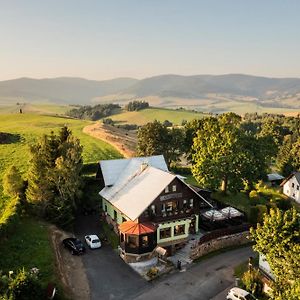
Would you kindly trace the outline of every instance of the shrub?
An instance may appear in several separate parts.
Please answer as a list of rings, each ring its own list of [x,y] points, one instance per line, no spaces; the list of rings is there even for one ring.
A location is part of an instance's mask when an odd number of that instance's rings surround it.
[[[1,289],[1,294],[0,299],[21,300],[37,300],[45,298],[45,293],[41,284],[38,278],[38,275],[25,271],[25,269],[20,269],[14,277],[13,273],[8,276],[3,275],[0,279]]]
[[[242,278],[242,282],[244,285],[247,291],[258,297],[258,296],[262,295],[263,288],[263,284],[261,280],[260,274],[258,269],[251,269],[249,270],[243,274]]]
[[[292,206],[290,202],[284,199],[280,198],[276,198],[273,200],[270,201],[275,204],[278,208],[285,211],[291,208]]]
[[[258,211],[257,220],[258,223],[262,222],[265,214],[266,213],[268,212],[267,206],[265,205],[260,205],[262,204],[256,206],[256,207]]]
[[[155,278],[158,274],[158,268],[154,267],[151,267],[148,271],[146,275],[151,279]]]

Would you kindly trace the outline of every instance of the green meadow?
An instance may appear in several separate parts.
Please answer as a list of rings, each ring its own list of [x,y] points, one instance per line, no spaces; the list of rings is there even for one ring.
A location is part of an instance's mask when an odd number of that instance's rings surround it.
[[[181,125],[182,121],[184,120],[188,121],[192,120],[196,118],[203,118],[206,114],[190,111],[180,110],[176,110],[160,108],[148,108],[150,109],[145,109],[138,111],[129,112],[125,111],[119,114],[114,115],[109,118],[121,124],[132,124],[143,125],[149,122],[153,122],[155,119],[161,122],[167,120],[171,122],[175,125]]]

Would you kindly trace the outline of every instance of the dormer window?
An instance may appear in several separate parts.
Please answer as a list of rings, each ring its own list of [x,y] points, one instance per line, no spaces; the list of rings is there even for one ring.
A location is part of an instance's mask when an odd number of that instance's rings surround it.
[[[172,187],[172,191],[175,192],[176,192],[176,185],[173,185]]]
[[[165,193],[168,193],[169,191],[169,186],[166,186],[165,189]]]

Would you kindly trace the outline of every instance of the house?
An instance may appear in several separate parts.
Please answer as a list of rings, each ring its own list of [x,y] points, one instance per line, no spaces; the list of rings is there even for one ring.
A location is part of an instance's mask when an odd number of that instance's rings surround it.
[[[300,203],[300,172],[295,172],[288,176],[281,184],[281,185],[283,188],[283,193],[289,197],[293,199],[297,202]]]
[[[200,209],[210,207],[209,203],[191,187],[182,180],[182,178],[170,172],[162,155],[157,156],[132,158],[100,161],[97,176],[102,188],[99,194],[102,198],[102,207],[105,213],[107,222],[111,224],[120,238],[120,254],[125,261],[134,261],[149,257],[157,246],[164,247],[170,255],[178,248],[185,244],[189,238],[189,234],[197,233],[199,229],[199,223]]]

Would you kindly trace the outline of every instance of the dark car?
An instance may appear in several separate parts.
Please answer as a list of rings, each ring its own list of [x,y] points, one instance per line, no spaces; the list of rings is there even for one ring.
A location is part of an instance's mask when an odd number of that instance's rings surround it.
[[[64,247],[70,250],[70,251],[73,255],[78,254],[83,254],[85,251],[86,250],[83,244],[79,239],[75,238],[67,238],[62,241]]]

